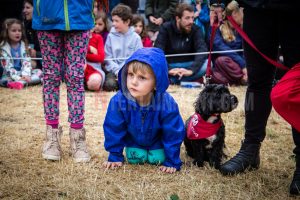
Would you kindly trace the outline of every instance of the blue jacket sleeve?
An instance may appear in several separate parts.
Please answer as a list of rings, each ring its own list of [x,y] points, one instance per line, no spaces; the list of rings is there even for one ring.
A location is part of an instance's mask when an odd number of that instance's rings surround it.
[[[210,17],[209,13],[209,9],[207,5],[205,4],[203,4],[202,7],[201,11],[198,17],[199,19],[202,23],[206,23],[209,22]]]
[[[182,143],[185,136],[185,130],[183,121],[180,115],[177,103],[176,103],[172,97],[168,97],[170,98],[165,102],[167,105],[161,114],[162,120],[162,130],[163,134],[162,141],[164,148],[166,159],[162,164],[167,167],[173,167],[177,169],[178,170],[180,170],[182,163],[180,157],[180,148]]]
[[[219,29],[216,32],[216,33],[213,45],[213,49],[214,51],[218,51],[235,50],[228,46],[225,42],[223,38]],[[230,57],[231,59],[237,63],[238,63],[241,68],[245,68],[246,67],[246,63],[244,58],[236,52],[231,52],[233,53],[223,53],[222,55]]]
[[[105,139],[104,144],[105,149],[109,152],[108,161],[113,162],[122,162],[124,161],[123,150],[125,145],[124,140],[124,138],[127,132],[127,128],[124,116],[123,115],[120,106],[122,102],[121,95],[117,93],[110,101],[107,111],[103,126]]]

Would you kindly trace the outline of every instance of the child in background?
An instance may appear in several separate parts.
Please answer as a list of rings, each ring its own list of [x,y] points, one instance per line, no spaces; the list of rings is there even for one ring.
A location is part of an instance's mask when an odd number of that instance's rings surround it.
[[[86,58],[86,63],[84,72],[85,82],[85,86],[86,86],[88,90],[96,91],[100,90],[103,85],[105,78],[105,74],[103,70],[102,69],[101,64],[102,62],[103,64],[105,55],[104,54],[104,46],[102,37],[94,32],[95,29],[93,29],[89,42],[88,47]]]
[[[27,53],[28,49],[27,42],[25,38],[25,30],[23,24],[20,20],[11,18],[12,19],[6,19],[3,23],[2,32],[0,38],[0,57],[5,58],[1,62],[4,69],[4,73],[0,79],[0,85],[6,87],[13,89],[22,89],[24,86],[29,85],[37,84],[41,82],[41,78],[42,72],[40,69],[36,69],[32,70],[31,60]]]
[[[180,147],[184,138],[185,134],[184,124],[179,112],[177,104],[170,94],[166,92],[169,85],[167,62],[163,50],[156,48],[143,48],[138,50],[128,59],[119,73],[119,84],[120,90],[114,95],[110,101],[103,126],[105,138],[104,146],[109,153],[108,160],[102,164],[106,168],[112,168],[121,167],[124,161],[123,150],[125,148],[127,161],[131,164],[143,164],[147,162],[154,165],[162,165],[158,168],[165,173],[173,173],[179,171],[182,163],[180,159]]]
[[[139,34],[142,40],[143,46],[146,47],[152,47],[153,45],[153,44],[150,38],[147,34],[145,26],[145,22],[144,18],[140,15],[133,15],[133,25],[136,33]]]
[[[103,85],[104,90],[109,91],[118,90],[117,77],[119,71],[125,63],[126,58],[130,57],[136,50],[142,48],[143,46],[140,36],[134,32],[134,28],[130,26],[132,22],[132,15],[131,8],[123,4],[119,4],[113,9],[111,13],[112,17],[112,22],[113,26],[107,38],[105,46],[105,54],[106,56],[105,67],[108,73],[105,80],[104,87]]]
[[[107,16],[104,11],[99,11],[95,16],[95,22],[94,33],[100,34],[102,37],[104,45],[105,45],[106,40],[109,33],[110,28],[109,27],[109,22]]]
[[[40,47],[36,31],[32,29],[32,24],[33,4],[33,0],[24,0],[23,11],[24,21],[23,21],[25,29],[26,36],[26,40],[27,38],[29,44],[28,46],[29,54],[32,60],[31,61],[32,67],[35,68],[42,69],[42,61],[40,60],[34,60],[37,58],[41,58],[42,56],[40,51]]]
[[[194,7],[194,23],[201,29],[204,36],[207,37],[207,32],[209,25],[209,21],[210,19],[208,3],[207,4],[206,0],[192,0],[191,2]]]
[[[99,11],[98,1],[96,0],[94,1],[93,10],[93,14],[96,16]]]

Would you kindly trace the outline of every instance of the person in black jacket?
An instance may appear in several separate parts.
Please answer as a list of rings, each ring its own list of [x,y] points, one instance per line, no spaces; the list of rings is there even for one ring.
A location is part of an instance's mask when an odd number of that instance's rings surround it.
[[[175,11],[176,19],[172,21],[164,23],[161,27],[156,41],[154,46],[160,48],[167,54],[181,54],[201,52],[206,52],[207,48],[204,36],[200,28],[193,23],[194,17],[194,10],[192,6],[187,4],[179,4]],[[207,55],[191,55],[187,56],[181,56],[169,57],[167,58],[169,65],[169,77],[172,84],[180,84],[181,81],[196,81],[200,79],[204,74],[205,76],[207,62],[206,62]]]
[[[255,169],[259,168],[260,162],[260,147],[266,135],[266,128],[267,122],[272,106],[270,98],[275,71],[275,67],[269,63],[252,48],[248,44],[244,43],[244,52],[246,60],[246,65],[248,73],[248,84],[245,101],[245,137],[239,152],[232,158],[221,166],[220,170],[223,175],[232,175],[241,173],[248,169]],[[300,1],[284,0],[271,0],[267,1],[263,0],[252,1],[248,0],[243,0],[239,3],[244,9],[244,16],[243,29],[258,49],[274,60],[276,60],[279,45],[281,46],[284,59],[284,64],[290,68],[300,61],[300,42],[299,37],[300,33],[298,15]],[[296,168],[292,182],[290,186],[290,194],[296,195],[300,195],[300,135],[298,131],[292,127],[292,133],[295,145],[294,152],[296,156]],[[217,3],[213,1],[210,3]]]
[[[147,18],[149,23],[147,28],[149,37],[153,42],[156,40],[160,26],[165,22],[169,21],[173,18],[175,9],[177,4],[178,4],[178,0],[146,0],[145,7],[145,14]]]

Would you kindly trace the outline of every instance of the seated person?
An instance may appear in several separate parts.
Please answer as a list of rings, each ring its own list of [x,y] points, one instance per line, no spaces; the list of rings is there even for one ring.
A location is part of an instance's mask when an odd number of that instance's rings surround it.
[[[87,53],[86,58],[86,65],[84,71],[85,85],[88,90],[97,91],[98,91],[102,88],[105,78],[105,74],[103,70],[102,69],[102,65],[100,64],[104,62],[104,46],[102,36],[98,34],[94,33],[94,30],[92,30],[91,37],[89,41]]]
[[[209,26],[210,15],[209,14],[209,9],[208,4],[206,0],[192,0],[191,4],[194,6],[194,12],[195,10],[194,17],[194,23],[198,26],[199,26],[202,31],[202,32],[206,39],[207,34],[207,30]]]
[[[214,55],[214,65],[213,70],[215,75],[212,77],[212,81],[219,84],[233,84],[235,85],[246,84],[248,79],[247,74],[246,64],[243,52],[233,52],[229,53],[223,53]],[[213,44],[213,51],[221,51],[242,49],[242,40],[241,36],[237,33],[231,25],[229,21],[225,18],[220,26],[216,31],[215,38]],[[236,1],[231,1],[227,6],[224,12],[224,17],[231,15],[236,22],[241,26],[243,21],[243,10],[241,9]]]
[[[3,23],[3,27],[6,27],[2,31],[1,35],[4,36],[0,42],[0,57],[5,58],[1,60],[1,64],[4,70],[3,74],[0,78],[0,86],[7,87],[13,89],[21,89],[25,86],[30,85],[37,84],[41,82],[42,71],[40,69],[36,69],[32,70],[31,60],[28,56],[26,52],[25,41],[25,36],[23,23],[17,19],[12,18],[10,19],[6,19]]]
[[[167,54],[181,54],[202,52],[206,52],[207,48],[204,37],[200,28],[194,24],[194,10],[192,6],[187,4],[179,4],[175,11],[176,19],[172,21],[164,23],[161,27],[156,41],[154,46],[160,48]],[[170,82],[173,84],[180,84],[181,81],[199,81],[201,77],[205,75],[206,71],[207,60],[206,62],[207,55],[192,55],[190,56],[173,56],[167,58],[169,65],[168,73],[169,73]]]
[[[145,5],[145,13],[146,17],[148,20],[148,26],[147,28],[150,39],[154,42],[156,40],[160,27],[163,23],[171,20],[174,14],[175,8],[179,1],[177,0],[146,0]]]
[[[117,74],[124,64],[126,59],[134,53],[138,49],[142,48],[143,46],[140,36],[135,32],[133,27],[131,26],[132,20],[133,15],[132,15],[130,7],[122,4],[118,4],[111,12],[112,18],[112,22],[113,26],[110,32],[107,37],[105,45],[105,53],[106,57],[105,66],[106,71],[108,72],[104,83],[103,89],[107,91],[113,91],[118,89],[117,78]]]
[[[25,29],[26,37],[28,41],[29,45],[28,47],[29,55],[31,58],[35,58],[32,60],[31,59],[32,67],[35,68],[42,69],[42,61],[40,60],[34,60],[36,58],[40,58],[42,57],[39,43],[36,30],[33,30],[32,27],[32,22],[33,4],[33,0],[24,0],[24,6],[23,10],[24,20]]]

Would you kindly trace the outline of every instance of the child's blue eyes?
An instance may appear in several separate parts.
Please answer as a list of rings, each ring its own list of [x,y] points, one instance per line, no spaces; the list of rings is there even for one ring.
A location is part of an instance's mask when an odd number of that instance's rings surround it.
[[[147,78],[143,76],[137,75],[137,78],[140,80],[146,80]],[[136,75],[135,74],[131,73],[128,73],[128,77],[132,78]]]

